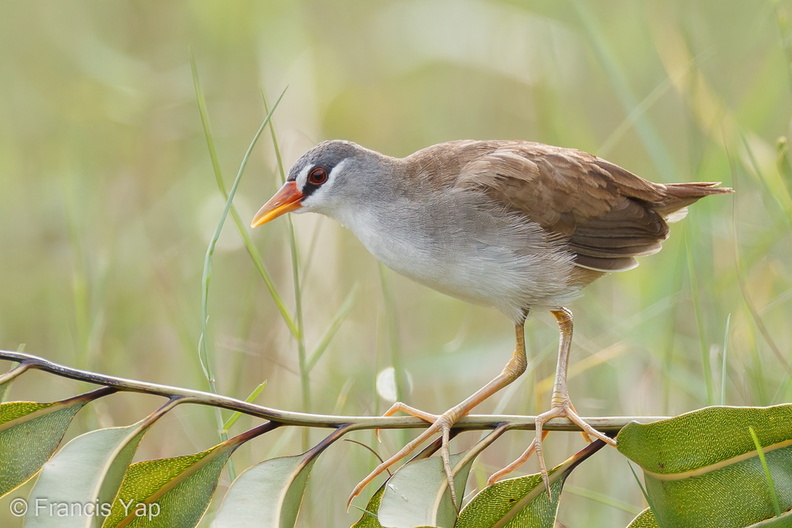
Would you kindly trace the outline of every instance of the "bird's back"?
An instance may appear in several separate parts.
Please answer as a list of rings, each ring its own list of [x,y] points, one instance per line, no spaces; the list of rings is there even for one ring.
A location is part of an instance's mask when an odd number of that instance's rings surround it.
[[[717,187],[718,183],[704,182],[668,184],[653,183],[603,159],[579,150],[522,141],[474,141],[462,140],[432,146],[417,152],[405,159],[412,161],[411,166],[422,174],[417,177],[439,188],[462,188],[483,192],[495,204],[507,211],[516,213],[541,226],[550,237],[558,237],[566,242],[577,266],[603,272],[627,270],[637,265],[636,257],[658,252],[668,233],[667,222],[679,219],[684,208],[705,196],[733,192],[728,188]]]

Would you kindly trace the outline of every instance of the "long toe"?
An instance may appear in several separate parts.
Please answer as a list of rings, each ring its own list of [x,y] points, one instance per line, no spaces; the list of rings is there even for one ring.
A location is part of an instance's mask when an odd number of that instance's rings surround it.
[[[559,408],[560,413],[557,416],[565,417],[577,425],[582,429],[584,436],[594,437],[612,446],[616,447],[616,440],[594,428],[582,419],[577,413],[571,403],[567,401],[563,406]],[[590,437],[587,441],[591,442]]]
[[[400,412],[404,413],[423,420],[430,424],[432,424],[438,420],[439,416],[418,409],[401,402],[396,402],[381,416],[385,417],[392,416]],[[380,429],[376,429],[375,434],[378,441],[381,441]]]
[[[351,493],[347,503],[347,507],[354,498],[358,496],[366,486],[378,476],[387,470],[400,460],[406,457],[421,445],[430,440],[439,432],[442,438],[441,453],[445,472],[449,481],[452,500],[456,503],[452,469],[450,463],[450,452],[448,444],[450,440],[450,430],[455,422],[453,413],[448,412],[436,417],[433,423],[422,433],[389,458],[380,464],[367,476],[357,484]],[[426,412],[421,417],[428,416]]]
[[[542,429],[548,421],[558,417],[565,417],[580,427],[585,438],[591,443],[590,437],[595,437],[613,446],[617,445],[616,440],[598,431],[585,422],[577,413],[571,403],[567,401],[536,417],[536,435],[525,451],[511,463],[502,469],[492,474],[488,480],[487,485],[494,484],[523,465],[535,453],[537,457],[540,473],[548,494],[550,493],[548,472],[542,447],[542,442],[549,432]]]
[[[535,438],[529,445],[527,449],[516,459],[508,465],[490,476],[487,482],[488,486],[500,481],[502,478],[511,473],[523,465],[535,452],[537,441]],[[545,432],[546,437],[547,432]]]
[[[536,419],[536,436],[535,440],[536,444],[535,449],[542,479],[545,485],[548,496],[550,496],[549,477],[542,447],[542,440],[544,436],[542,428],[549,421],[554,418],[561,417],[565,417],[580,427],[585,434],[600,439],[610,445],[615,446],[616,441],[603,433],[598,431],[588,424],[578,415],[568,397],[558,404],[553,406],[550,410],[537,416]]]

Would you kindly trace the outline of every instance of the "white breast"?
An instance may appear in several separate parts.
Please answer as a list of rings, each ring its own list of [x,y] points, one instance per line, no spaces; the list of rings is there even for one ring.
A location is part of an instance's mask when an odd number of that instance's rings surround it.
[[[558,307],[577,296],[580,288],[568,286],[567,278],[573,265],[572,256],[559,242],[548,241],[541,227],[522,217],[482,206],[486,202],[481,195],[466,190],[434,196],[421,204],[403,199],[342,212],[334,211],[336,219],[352,231],[376,258],[395,271],[432,288],[467,301],[494,306],[516,321],[531,307]]]

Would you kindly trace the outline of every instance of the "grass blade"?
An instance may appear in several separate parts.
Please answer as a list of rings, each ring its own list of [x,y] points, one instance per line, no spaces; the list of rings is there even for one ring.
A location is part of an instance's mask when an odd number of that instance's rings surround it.
[[[764,471],[768,486],[768,490],[770,495],[776,517],[781,516],[781,510],[772,476],[764,453],[763,448],[754,428],[749,425],[749,431],[752,439],[757,450],[757,453]]]
[[[356,287],[346,297],[326,332],[307,362],[307,368],[309,372],[312,369],[324,353],[343,322],[353,306],[357,291]]]
[[[268,383],[266,379],[255,388],[245,400],[246,402],[251,403],[256,400]],[[227,432],[230,428],[234,425],[241,415],[241,413],[237,411],[225,422],[223,426],[223,430]]]

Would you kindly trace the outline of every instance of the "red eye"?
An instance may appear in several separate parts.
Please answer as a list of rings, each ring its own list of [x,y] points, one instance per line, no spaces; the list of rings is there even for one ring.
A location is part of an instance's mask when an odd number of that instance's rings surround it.
[[[316,185],[321,185],[327,181],[328,177],[326,170],[320,167],[318,167],[311,170],[308,176],[307,180],[309,184]]]

